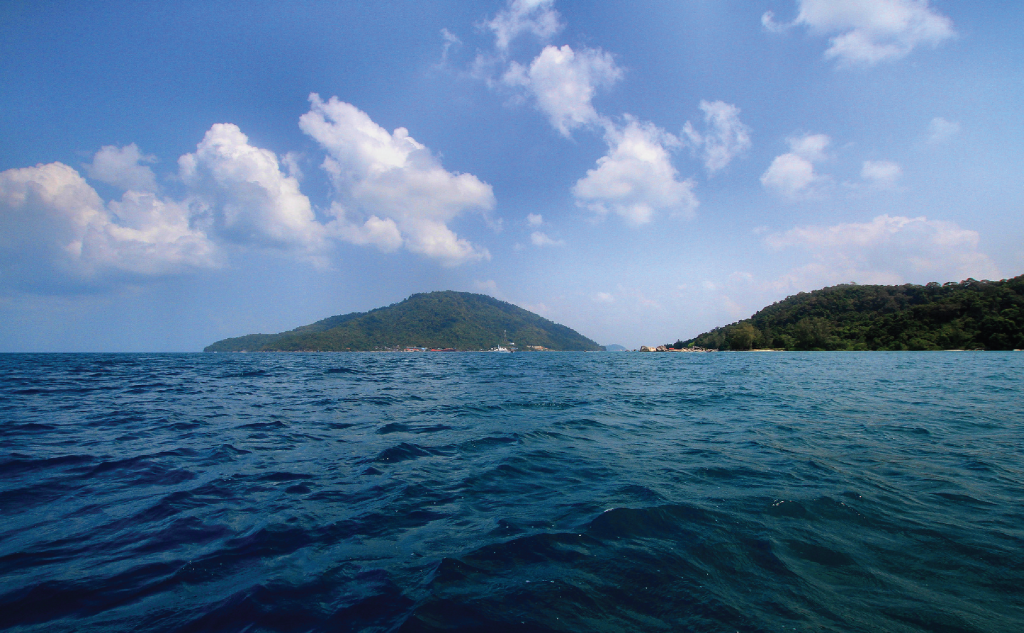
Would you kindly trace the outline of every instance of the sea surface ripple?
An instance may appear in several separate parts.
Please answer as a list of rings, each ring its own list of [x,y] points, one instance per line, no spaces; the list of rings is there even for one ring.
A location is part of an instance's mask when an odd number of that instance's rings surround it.
[[[985,631],[1024,631],[1024,353],[905,353],[531,354],[180,354],[0,355],[0,629],[20,631]]]

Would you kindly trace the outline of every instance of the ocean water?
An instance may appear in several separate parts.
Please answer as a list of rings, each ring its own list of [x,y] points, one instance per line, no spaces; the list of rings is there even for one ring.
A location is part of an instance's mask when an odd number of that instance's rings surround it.
[[[906,353],[531,354],[357,354],[0,355],[0,629],[18,631],[978,631],[1024,632],[1024,353]]]

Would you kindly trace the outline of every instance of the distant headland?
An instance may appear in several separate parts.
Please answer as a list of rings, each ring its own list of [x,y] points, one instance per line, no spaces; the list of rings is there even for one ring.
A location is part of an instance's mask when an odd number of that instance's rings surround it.
[[[330,317],[315,323],[277,334],[253,334],[221,340],[206,347],[205,352],[339,351],[478,351],[482,350],[549,351],[602,351],[603,347],[566,326],[558,324],[512,304],[482,294],[448,291],[413,294],[402,302],[365,312],[358,312]]]
[[[893,286],[844,284],[791,296],[761,310],[749,318],[704,333],[694,338],[649,349],[655,351],[695,349],[746,350],[766,349],[785,350],[1003,350],[1024,349],[1024,275],[999,281],[969,279],[956,283]]]

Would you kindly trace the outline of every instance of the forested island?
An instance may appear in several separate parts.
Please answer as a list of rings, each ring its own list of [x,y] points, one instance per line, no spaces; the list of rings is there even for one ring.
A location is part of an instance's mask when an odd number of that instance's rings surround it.
[[[957,283],[892,286],[845,284],[791,296],[759,311],[751,317],[671,345],[676,348],[701,347],[725,350],[773,349],[792,350],[937,350],[960,349],[1007,350],[1024,348],[1024,279],[1024,275],[1000,281],[981,281],[970,279]]]
[[[312,351],[393,351],[407,349],[432,349],[448,351],[486,350],[514,343],[517,351],[601,351],[602,347],[571,329],[509,303],[482,294],[448,291],[413,294],[401,302],[366,312],[358,312],[330,317],[315,323],[277,334],[252,334],[218,341],[205,348],[205,352]]]

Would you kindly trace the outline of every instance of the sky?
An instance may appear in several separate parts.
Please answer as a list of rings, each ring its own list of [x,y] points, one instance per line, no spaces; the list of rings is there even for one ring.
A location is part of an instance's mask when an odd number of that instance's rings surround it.
[[[1024,273],[1024,8],[1022,4],[941,0],[693,0],[581,3],[556,0],[349,2],[61,2],[6,0],[0,11],[0,352],[196,351],[224,337],[283,331],[333,315],[387,306],[420,291],[454,290],[489,294],[566,325],[602,344],[651,345],[687,338],[742,318],[789,295],[840,283],[895,284],[1007,278]]]

